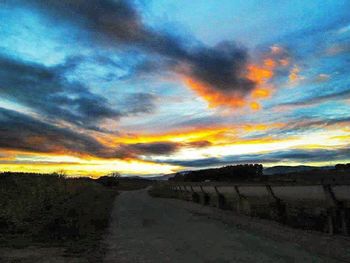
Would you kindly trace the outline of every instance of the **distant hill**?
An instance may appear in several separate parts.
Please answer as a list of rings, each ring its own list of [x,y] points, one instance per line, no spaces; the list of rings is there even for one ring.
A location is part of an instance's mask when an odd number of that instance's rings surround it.
[[[159,176],[150,177],[150,179],[155,180],[165,181],[169,179],[174,177],[177,173],[172,173],[171,174],[167,174]],[[181,171],[183,172],[179,172],[178,175],[179,173],[181,174],[185,174],[189,172],[190,171]]]
[[[263,170],[263,175],[276,175],[293,174],[302,172],[319,171],[329,170],[333,170],[336,168],[333,166],[324,166],[320,167],[316,166],[298,165],[300,166],[276,166],[265,168]],[[170,173],[172,174],[168,174],[157,176],[150,177],[147,179],[165,181],[169,179],[169,178],[173,178],[177,173]],[[191,172],[192,171],[181,171],[183,172],[178,172],[178,174],[182,174],[184,175]]]
[[[167,176],[171,176],[167,174],[168,175],[154,176],[149,177],[149,179],[159,181],[164,181],[169,180],[167,179],[172,177],[173,176],[169,177]]]
[[[334,167],[332,166],[322,166],[324,167],[308,166],[300,165],[298,166],[277,166],[266,168],[264,168],[263,173],[265,175],[285,174],[294,173],[311,171],[316,170],[327,170],[334,169]]]

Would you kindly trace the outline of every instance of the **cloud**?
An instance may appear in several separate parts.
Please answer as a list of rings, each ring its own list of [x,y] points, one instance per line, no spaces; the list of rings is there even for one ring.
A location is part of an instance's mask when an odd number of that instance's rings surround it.
[[[209,48],[207,47],[201,47],[187,54],[182,61],[185,65],[179,67],[179,71],[185,75],[216,89],[224,93],[230,94],[230,92],[236,92],[240,94],[247,94],[254,86],[254,82],[245,77],[245,68],[247,60],[247,54],[245,50],[233,42],[226,41],[219,44],[214,47]]]
[[[78,82],[69,82],[61,75],[63,65],[55,67],[46,67],[42,65],[18,60],[4,56],[0,56],[0,93],[3,98],[10,100],[29,107],[46,116],[58,120],[63,120],[74,124],[80,126],[93,128],[100,121],[106,118],[119,118],[122,113],[111,107],[106,99],[99,95],[92,93],[84,86]]]
[[[187,143],[188,147],[197,148],[202,148],[207,147],[212,145],[212,143],[206,140],[201,140],[203,141],[196,141]]]
[[[211,157],[213,158],[208,158],[193,160],[175,160],[165,161],[165,163],[169,164],[182,166],[185,167],[203,167],[220,166],[228,164],[230,164],[219,158]]]
[[[122,116],[127,116],[131,114],[146,113],[152,112],[156,106],[155,104],[156,98],[154,95],[147,93],[133,93],[123,99],[123,103],[116,105],[111,105],[105,97],[91,92],[88,88],[78,81],[70,81],[64,76],[64,72],[73,70],[77,62],[77,58],[68,58],[65,63],[52,67],[47,67],[43,65],[19,60],[6,56],[0,55],[0,94],[3,98],[26,106],[34,110],[38,113],[56,121],[62,120],[87,129],[100,130],[98,126],[100,122],[107,119],[119,120]]]
[[[182,148],[201,148],[206,147],[211,145],[211,143],[207,141],[195,141],[187,143],[160,141],[161,142],[140,143],[120,144],[117,148],[116,152],[118,157],[125,158],[139,158],[140,156],[159,155],[170,155],[176,152]]]
[[[0,108],[0,148],[20,151],[24,151],[45,153],[68,154],[106,158],[138,158],[142,155],[167,155],[173,153],[183,146],[185,146],[179,143],[167,142],[140,143],[130,144],[120,144],[116,146],[108,146],[101,143],[93,137],[85,134],[76,132],[70,129],[61,127],[43,122],[30,116],[11,110]]]
[[[288,161],[311,162],[319,162],[339,160],[346,160],[350,158],[350,150],[347,146],[346,148],[334,149],[318,149],[304,150],[294,149],[277,152],[272,153],[265,155],[267,158],[271,158],[280,161],[288,162]]]
[[[185,82],[201,96],[208,100],[219,97],[219,102],[225,105],[234,106],[242,106],[239,102],[254,89],[256,83],[245,75],[248,56],[246,50],[233,42],[225,41],[213,47],[208,47],[198,43],[194,44],[192,40],[190,45],[179,38],[173,36],[166,32],[159,32],[148,27],[144,24],[136,9],[129,1],[95,0],[86,1],[80,0],[75,1],[67,0],[39,0],[23,1],[17,0],[15,3],[34,8],[55,21],[67,22],[89,33],[92,39],[108,46],[122,47],[128,49],[136,49],[162,57],[167,63],[168,69],[180,75],[184,79],[192,82]],[[199,83],[196,87],[190,83]],[[236,100],[238,103],[227,102]],[[147,70],[153,67],[146,66]],[[160,69],[156,66],[154,70]],[[197,87],[206,87],[201,89]]]
[[[47,123],[32,116],[3,108],[0,108],[0,148],[18,151],[44,153],[63,154],[76,156],[86,156],[104,158],[129,159],[138,159],[143,156],[162,155],[170,155],[182,148],[200,148],[210,146],[210,142],[202,140],[185,143],[162,141],[158,141],[147,143],[129,143],[109,144],[100,142],[95,138],[84,133],[75,131],[69,128],[59,126]]]
[[[279,104],[273,107],[279,107],[277,108],[284,107],[289,107],[306,106],[310,106],[326,102],[338,100],[342,100],[346,99],[350,97],[350,89],[346,90],[344,90],[339,92],[327,94],[325,95],[317,96],[305,99],[284,103]]]
[[[279,127],[275,128],[269,130],[268,135],[277,138],[285,138],[290,136],[294,136],[300,134],[306,134],[311,131],[322,130],[328,130],[334,126],[336,130],[340,127],[346,127],[350,122],[350,117],[326,118],[328,119],[316,118],[309,119],[302,117],[297,118],[292,118],[289,122],[284,124]],[[255,136],[247,136],[244,138],[262,138],[267,135],[263,133]]]
[[[0,148],[22,151],[65,154],[70,153],[81,155],[87,155],[105,158],[110,158],[114,156],[113,151],[104,146],[90,136],[72,131],[72,130],[45,123],[30,116],[2,108],[0,108]]]
[[[156,96],[150,93],[134,93],[136,94],[131,94],[124,98],[121,107],[122,109],[126,109],[125,114],[149,113],[153,112],[156,107],[155,103],[157,99],[157,97]]]
[[[117,155],[123,158],[134,158],[138,156],[145,155],[167,155],[171,154],[175,152],[179,149],[180,145],[180,144],[175,143],[171,142],[155,142],[153,143],[146,143],[126,144],[122,144],[118,146],[117,151]]]
[[[328,56],[334,56],[345,53],[349,53],[350,51],[350,44],[348,43],[339,43],[341,44],[336,43],[338,44],[333,44],[333,45],[327,48],[326,47],[325,54]]]
[[[250,61],[246,50],[232,42],[223,42],[216,46],[211,48],[208,54],[200,54],[202,63],[196,64],[192,68],[191,63],[184,63],[174,68],[183,75],[184,82],[193,90],[207,101],[210,107],[225,106],[229,106],[234,108],[246,106],[248,103],[253,110],[259,110],[261,107],[257,100],[269,98],[274,89],[273,78],[283,76],[287,72],[291,65],[291,59],[290,55],[286,49],[277,45],[272,45],[269,51],[261,54],[261,58],[255,59],[254,63]],[[205,56],[208,55],[208,60]]]
[[[296,65],[290,70],[289,79],[290,84],[295,85],[301,80],[304,78],[299,75],[300,71],[300,68]]]
[[[227,156],[220,158],[215,158],[215,157],[192,160],[174,160],[160,161],[168,164],[177,165],[185,167],[211,167],[227,165],[233,164],[250,163],[270,163],[293,162],[299,162],[301,163],[310,162],[342,161],[350,159],[350,150],[349,146],[344,148],[327,150],[328,149],[317,149],[309,150],[293,149],[269,153],[259,154],[254,154],[235,156]]]

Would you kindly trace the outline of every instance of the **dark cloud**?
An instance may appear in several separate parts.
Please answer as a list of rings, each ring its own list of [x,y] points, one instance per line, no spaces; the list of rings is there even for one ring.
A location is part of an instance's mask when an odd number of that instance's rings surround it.
[[[186,167],[211,167],[234,164],[249,163],[267,163],[290,162],[315,162],[338,161],[348,160],[350,157],[350,150],[349,146],[344,148],[326,150],[328,149],[319,149],[307,150],[293,149],[275,152],[271,153],[259,154],[255,154],[236,156],[227,156],[220,158],[206,158],[194,160],[178,160],[160,161],[161,163],[165,163],[174,165],[178,165]]]
[[[207,141],[198,141],[194,142],[187,143],[171,142],[158,142],[146,143],[126,144],[122,144],[118,146],[116,152],[118,157],[123,158],[134,158],[142,156],[155,155],[170,155],[174,153],[182,148],[188,147],[193,148],[199,148],[206,147],[211,145],[211,143]]]
[[[72,131],[72,130],[51,125],[24,114],[2,108],[0,108],[0,148],[34,152],[49,153],[66,153],[81,154],[107,158],[115,156],[113,150],[102,145],[92,137]]]
[[[350,150],[349,146],[344,148],[334,149],[320,149],[304,150],[294,149],[277,152],[272,153],[265,155],[266,157],[281,161],[289,161],[312,162],[316,162],[329,161],[350,159]]]
[[[137,13],[131,5],[125,1],[121,0],[114,1],[112,0],[92,0],[88,1],[82,0],[64,0],[60,1],[56,0],[34,0],[24,1],[13,1],[24,6],[35,7],[57,21],[68,21],[80,27],[83,27],[93,32],[105,35],[109,35],[122,41],[128,42],[133,41],[133,42],[142,41],[147,37],[148,33],[144,31],[144,28]]]
[[[11,110],[0,108],[0,148],[24,151],[46,153],[70,153],[74,155],[87,155],[104,158],[137,158],[144,155],[168,155],[175,152],[181,147],[188,146],[180,143],[166,142],[141,143],[131,144],[122,144],[116,147],[110,147],[102,144],[92,137],[85,134],[76,132],[70,129],[46,123],[33,117]],[[200,141],[198,147],[200,147],[204,144]]]
[[[248,79],[244,77],[244,71],[247,60],[247,54],[245,50],[239,47],[234,42],[223,42],[214,47],[210,48],[201,47],[191,52],[181,61],[186,63],[188,67],[184,67],[183,73],[220,91],[226,93],[235,92],[243,95],[248,93],[254,88],[254,83]]]
[[[125,48],[134,48],[161,56],[167,61],[168,65],[172,70],[184,75],[209,86],[213,90],[229,94],[233,93],[237,96],[243,96],[249,93],[254,87],[254,83],[250,80],[244,77],[245,65],[247,61],[247,54],[246,50],[238,46],[233,42],[224,42],[214,47],[208,47],[198,44],[190,46],[178,37],[175,37],[166,32],[158,32],[144,25],[141,18],[136,9],[129,1],[121,0],[117,1],[107,0],[92,0],[88,1],[78,0],[39,0],[23,1],[17,0],[16,3],[22,2],[23,5],[36,8],[55,21],[63,22],[68,22],[90,33],[93,39],[106,44],[114,46],[122,46]],[[152,63],[144,68],[155,70],[159,70],[159,68],[151,65]]]
[[[119,118],[122,114],[117,110],[112,108],[104,97],[91,93],[88,89],[78,82],[69,82],[62,76],[61,72],[63,66],[51,67],[46,67],[42,65],[13,59],[8,57],[0,56],[0,95],[4,98],[24,105],[34,109],[40,113],[54,119],[67,121],[75,124],[79,126],[90,127],[96,126],[100,120],[107,118]]]
[[[166,142],[159,142],[155,143],[140,143],[129,146],[137,153],[142,154],[149,154],[164,155],[169,154],[175,152],[178,148],[178,144],[174,143]]]
[[[206,141],[201,141],[189,143],[161,142],[126,144],[121,144],[116,147],[107,146],[102,144],[92,137],[83,133],[80,133],[67,128],[47,123],[25,114],[2,108],[0,108],[0,148],[5,149],[10,149],[14,150],[44,153],[60,153],[78,155],[86,155],[104,158],[139,158],[146,155],[169,155],[177,151],[182,147],[189,147],[196,148],[209,146],[211,144]]]
[[[173,165],[177,165],[187,167],[205,167],[220,166],[224,165],[229,164],[223,160],[216,158],[212,157],[214,158],[208,158],[193,160],[173,160],[162,162]]]
[[[138,158],[143,155],[167,155],[173,153],[184,145],[179,143],[167,142],[142,143],[130,144],[122,144],[116,147],[112,147],[104,145],[99,142],[94,138],[85,134],[76,132],[70,129],[61,127],[46,123],[30,116],[11,110],[0,108],[0,148],[24,151],[46,153],[70,153],[74,155],[88,155],[103,158]]]
[[[151,143],[147,143],[125,144],[121,144],[117,149],[117,156],[123,158],[134,158],[138,156],[145,155],[168,155],[173,153],[177,151],[181,146],[180,144],[171,142],[155,142]]]
[[[111,105],[105,97],[91,92],[83,85],[79,82],[75,81],[68,81],[64,76],[64,72],[71,70],[76,66],[77,58],[67,59],[66,63],[53,67],[47,67],[43,65],[18,60],[8,57],[0,55],[0,95],[4,98],[31,108],[43,115],[55,121],[59,120],[63,120],[88,129],[100,130],[98,127],[100,121],[107,119],[119,119],[120,117],[138,113],[147,113],[152,112],[155,107],[155,96],[147,93],[137,93],[129,95],[120,105]]]

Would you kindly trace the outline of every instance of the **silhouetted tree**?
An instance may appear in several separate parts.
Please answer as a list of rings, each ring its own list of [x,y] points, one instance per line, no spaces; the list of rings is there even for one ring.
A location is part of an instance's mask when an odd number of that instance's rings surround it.
[[[119,186],[119,180],[121,176],[120,173],[115,171],[105,176],[103,176],[97,179],[96,181],[101,184],[107,187]]]
[[[191,171],[178,173],[170,180],[178,181],[182,181],[199,182],[208,180],[213,181],[233,181],[250,179],[258,177],[263,174],[263,166],[260,164],[246,164],[242,165],[228,166],[225,167],[209,169],[204,169],[195,171]]]

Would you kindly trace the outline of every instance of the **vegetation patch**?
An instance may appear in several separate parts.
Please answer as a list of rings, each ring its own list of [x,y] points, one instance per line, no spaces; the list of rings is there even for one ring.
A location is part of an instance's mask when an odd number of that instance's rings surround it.
[[[108,224],[113,202],[117,193],[116,189],[104,186],[89,178],[67,178],[61,174],[35,174],[13,173],[2,173],[0,177],[0,246],[19,248],[35,245],[46,246],[64,246],[68,254],[78,253],[87,257],[92,257],[97,260],[98,256],[104,252],[99,246],[101,237]]]
[[[178,193],[174,191],[166,184],[158,183],[158,184],[151,185],[153,186],[148,190],[148,194],[153,197],[166,198],[179,198]]]

